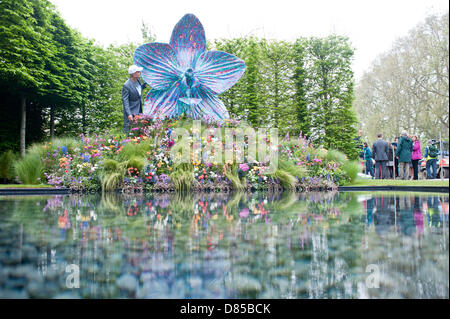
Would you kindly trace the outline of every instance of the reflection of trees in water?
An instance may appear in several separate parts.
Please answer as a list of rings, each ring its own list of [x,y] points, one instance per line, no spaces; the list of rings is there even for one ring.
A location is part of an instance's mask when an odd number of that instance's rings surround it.
[[[80,265],[85,286],[83,296],[99,297],[120,295],[114,282],[124,273],[131,274],[141,281],[140,288],[131,296],[144,297],[172,296],[182,298],[228,297],[323,298],[352,298],[358,296],[358,284],[365,281],[365,265],[372,263],[383,264],[390,277],[382,281],[386,296],[397,291],[390,288],[389,283],[400,282],[404,278],[393,273],[412,274],[418,279],[423,288],[413,288],[414,295],[431,296],[442,288],[436,278],[440,271],[426,263],[433,259],[428,254],[438,251],[422,239],[442,234],[442,219],[439,234],[432,230],[439,214],[428,217],[428,210],[443,208],[441,199],[429,201],[423,197],[389,197],[373,196],[360,204],[355,193],[271,194],[198,194],[155,194],[151,196],[114,194],[104,194],[100,196],[72,196],[45,198],[33,202],[8,204],[13,213],[11,219],[22,224],[27,235],[43,252],[40,267],[61,263],[75,263]],[[369,219],[360,217],[363,208],[366,215],[371,210],[373,224],[363,225]],[[407,238],[416,236],[422,219],[422,235],[414,242]],[[435,276],[421,277],[426,269],[435,272]],[[32,218],[23,212],[24,206],[35,213]],[[448,258],[448,246],[438,254]],[[445,267],[438,260],[438,267]],[[430,209],[425,210],[425,201]]]

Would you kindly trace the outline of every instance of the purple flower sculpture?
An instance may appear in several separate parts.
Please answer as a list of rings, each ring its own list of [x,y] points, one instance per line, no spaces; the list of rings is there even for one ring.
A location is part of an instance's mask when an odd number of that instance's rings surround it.
[[[172,33],[170,44],[160,43],[147,43],[137,48],[134,54],[134,64],[143,67],[142,78],[152,88],[147,95],[144,105],[143,113],[154,118],[177,117],[183,114],[195,119],[222,121],[230,116],[223,103],[217,96],[232,87],[242,76],[246,67],[244,61],[231,54],[220,51],[206,51],[206,41],[204,29],[197,17],[192,14],[186,14],[176,25]]]

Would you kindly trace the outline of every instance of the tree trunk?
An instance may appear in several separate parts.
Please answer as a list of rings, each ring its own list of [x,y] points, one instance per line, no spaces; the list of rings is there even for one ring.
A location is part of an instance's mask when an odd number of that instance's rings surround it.
[[[26,98],[23,96],[21,96],[21,115],[20,134],[20,152],[21,156],[24,156],[25,154],[25,144],[26,124]]]
[[[50,137],[52,141],[54,138],[55,125],[54,124],[54,106],[51,106],[50,111]]]

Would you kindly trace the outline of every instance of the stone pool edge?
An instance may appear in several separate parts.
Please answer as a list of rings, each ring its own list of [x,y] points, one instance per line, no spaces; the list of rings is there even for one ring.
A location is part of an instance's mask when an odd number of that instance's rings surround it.
[[[418,192],[430,192],[449,193],[449,186],[401,186],[387,185],[385,186],[339,186],[337,191],[397,191]]]
[[[449,193],[449,187],[445,186],[339,186],[337,191],[397,191],[430,192]],[[9,188],[7,189],[0,189],[0,196],[9,195],[65,195],[69,194],[76,193],[80,194],[80,192],[74,192],[69,188]],[[83,194],[90,194],[87,192]]]

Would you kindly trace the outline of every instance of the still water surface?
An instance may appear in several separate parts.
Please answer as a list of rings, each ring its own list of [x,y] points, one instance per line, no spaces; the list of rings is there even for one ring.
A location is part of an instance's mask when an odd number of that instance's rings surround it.
[[[24,196],[0,196],[0,298],[449,298],[449,257],[448,194],[404,193],[341,193],[282,194],[184,195],[157,194],[152,195]]]

